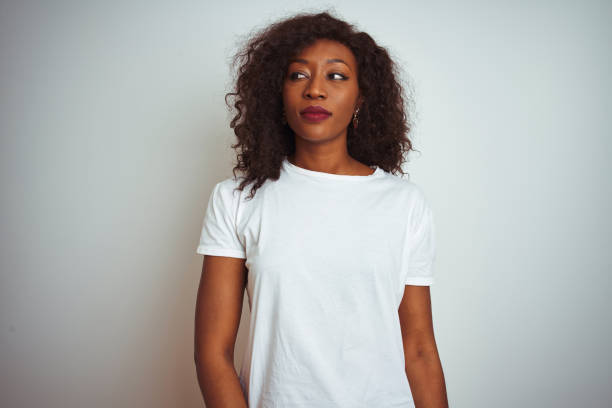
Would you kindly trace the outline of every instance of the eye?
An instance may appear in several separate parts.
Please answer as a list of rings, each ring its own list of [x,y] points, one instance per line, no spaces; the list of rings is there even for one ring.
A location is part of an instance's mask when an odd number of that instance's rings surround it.
[[[346,80],[349,78],[341,73],[335,72],[328,75],[332,79],[337,79],[333,77],[336,75],[340,78],[336,78],[342,80]],[[297,77],[300,75],[304,75],[305,76],[306,75],[300,72],[294,72],[290,74],[289,77],[292,80],[296,80],[301,78]]]
[[[299,72],[295,72],[291,73],[289,77],[290,77],[290,79],[294,80],[299,79],[295,76],[300,75],[304,75],[303,73]]]
[[[349,78],[344,75],[336,72],[335,73],[331,73],[330,76],[336,75],[340,76],[341,81],[342,80],[346,80]]]

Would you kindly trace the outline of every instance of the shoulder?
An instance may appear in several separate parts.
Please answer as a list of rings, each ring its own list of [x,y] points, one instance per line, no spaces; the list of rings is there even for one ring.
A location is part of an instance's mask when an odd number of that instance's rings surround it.
[[[240,190],[237,189],[239,185],[239,180],[232,178],[227,178],[217,182],[214,186],[210,194],[210,203],[221,210],[227,211],[234,210],[241,194]]]
[[[387,178],[391,184],[387,190],[389,193],[388,199],[394,203],[392,206],[398,217],[407,221],[407,227],[412,230],[419,230],[423,225],[427,225],[433,218],[433,209],[430,204],[426,190],[422,185],[407,178],[389,174]]]
[[[390,190],[396,194],[398,199],[401,199],[413,203],[425,203],[427,200],[425,189],[419,184],[406,177],[403,177],[389,173],[385,173],[385,180],[388,184]]]
[[[230,205],[235,208],[238,207],[249,206],[249,203],[256,201],[252,201],[246,198],[250,195],[250,190],[255,182],[254,180],[247,183],[241,188],[241,185],[246,178],[243,176],[237,176],[226,178],[216,183],[213,193],[217,198],[217,200],[223,201],[226,205]],[[259,190],[264,190],[266,183],[259,188],[257,197],[261,196]]]
[[[236,194],[238,188],[243,178],[241,177],[233,178],[235,177],[230,177],[217,182],[214,188],[221,194],[225,196],[232,195]]]

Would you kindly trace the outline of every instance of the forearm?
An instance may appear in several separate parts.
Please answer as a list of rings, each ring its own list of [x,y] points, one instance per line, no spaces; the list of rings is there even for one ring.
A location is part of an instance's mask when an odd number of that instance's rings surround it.
[[[435,349],[426,353],[416,353],[416,355],[406,358],[405,370],[409,382],[416,408],[448,408],[448,403],[444,375],[440,359],[437,350]]]
[[[206,358],[195,358],[198,381],[207,408],[247,408],[248,406],[240,384],[239,378],[231,360],[222,356],[213,356]]]

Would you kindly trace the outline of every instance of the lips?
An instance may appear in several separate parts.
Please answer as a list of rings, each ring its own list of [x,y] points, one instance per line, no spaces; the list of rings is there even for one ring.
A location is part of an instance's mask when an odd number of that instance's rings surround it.
[[[317,105],[307,107],[300,112],[302,115],[307,114],[313,114],[320,115],[322,114],[327,115],[331,115],[331,112],[328,111],[322,107]]]
[[[327,111],[327,110],[320,106],[314,105],[315,106],[310,106],[304,109],[300,112],[301,116],[308,121],[316,123],[324,120],[331,116],[331,112]]]

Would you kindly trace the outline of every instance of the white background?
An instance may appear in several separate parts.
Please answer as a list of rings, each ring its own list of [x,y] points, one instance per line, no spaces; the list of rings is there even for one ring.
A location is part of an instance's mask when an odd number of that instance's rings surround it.
[[[4,407],[203,407],[193,360],[193,318],[202,257],[195,253],[206,203],[214,183],[231,176],[233,135],[223,97],[230,84],[229,58],[244,35],[292,12],[330,9],[386,46],[414,85],[416,107],[414,145],[422,153],[411,155],[405,168],[426,193],[436,216],[438,251],[432,297],[435,332],[452,407],[604,407],[612,400],[611,306],[611,135],[612,7],[605,1],[440,2],[338,1],[332,3],[288,1],[223,2],[133,1],[3,1],[0,5],[0,150],[2,213],[0,296],[0,405]],[[244,325],[240,328],[238,349],[244,344]]]

